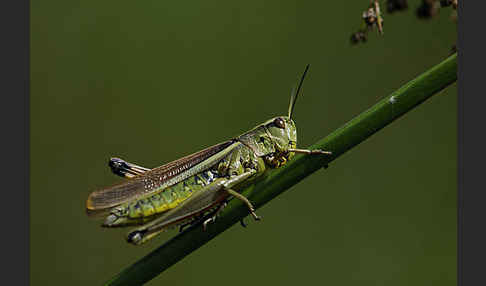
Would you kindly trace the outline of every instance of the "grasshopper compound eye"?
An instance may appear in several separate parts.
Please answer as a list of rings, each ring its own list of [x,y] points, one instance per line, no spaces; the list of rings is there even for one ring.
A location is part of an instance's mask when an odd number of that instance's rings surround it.
[[[279,128],[284,129],[285,127],[285,123],[283,119],[281,118],[276,118],[273,123]]]

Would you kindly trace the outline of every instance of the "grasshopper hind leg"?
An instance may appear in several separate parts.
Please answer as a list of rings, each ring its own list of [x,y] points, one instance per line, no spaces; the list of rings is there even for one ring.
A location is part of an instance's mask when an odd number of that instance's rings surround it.
[[[227,202],[223,202],[213,211],[206,215],[202,215],[198,218],[192,221],[182,224],[179,229],[179,232],[182,232],[188,228],[198,225],[202,224],[204,232],[207,228],[207,224],[214,222],[218,216],[227,204]],[[152,231],[147,228],[143,228],[136,229],[128,233],[126,239],[128,240],[126,241],[136,245],[141,244],[147,241],[161,233],[167,230],[167,228],[161,228],[157,230]]]
[[[180,226],[179,231],[179,232],[183,232],[186,228],[196,225],[201,224],[201,222],[203,226],[203,230],[206,230],[207,226],[207,224],[211,222],[215,222],[216,218],[219,216],[223,209],[227,206],[227,202],[226,201],[223,203],[215,210],[206,215],[201,215],[196,219],[193,221],[184,224]]]
[[[138,230],[136,231],[130,232],[127,237],[127,241],[132,243],[137,244],[143,239],[144,235],[147,231],[142,230]]]
[[[208,207],[212,208],[217,207],[218,212],[229,195],[233,196],[245,202],[255,220],[261,219],[255,214],[253,205],[242,195],[231,189],[231,187],[245,180],[256,172],[256,170],[249,170],[246,172],[228,179],[224,178],[220,178],[200,190],[182,203],[179,207],[175,208],[161,216],[142,226],[131,231],[127,237],[127,241],[136,245],[142,244],[183,219],[193,217],[196,212],[203,214],[204,221],[207,224],[214,221],[214,219],[209,220],[216,212],[208,210]],[[187,212],[187,210],[192,210],[193,215]],[[207,209],[210,215],[205,215]],[[213,204],[213,203],[221,199],[220,202]],[[196,225],[193,221],[190,225]]]

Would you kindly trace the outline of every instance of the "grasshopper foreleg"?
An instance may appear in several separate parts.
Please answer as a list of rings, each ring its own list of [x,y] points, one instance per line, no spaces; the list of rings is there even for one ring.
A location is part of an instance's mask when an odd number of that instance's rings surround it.
[[[225,188],[226,192],[227,192],[234,197],[244,202],[247,206],[250,212],[250,213],[256,221],[262,220],[261,219],[255,212],[255,208],[247,198],[239,193],[231,189],[227,188]]]
[[[250,212],[250,213],[256,221],[261,220],[261,219],[255,212],[255,208],[247,198],[239,193],[231,189],[231,187],[245,180],[251,176],[255,173],[256,173],[256,170],[252,169],[250,169],[250,170],[242,174],[233,177],[223,184],[223,186],[226,192],[236,198],[244,202],[247,206]]]

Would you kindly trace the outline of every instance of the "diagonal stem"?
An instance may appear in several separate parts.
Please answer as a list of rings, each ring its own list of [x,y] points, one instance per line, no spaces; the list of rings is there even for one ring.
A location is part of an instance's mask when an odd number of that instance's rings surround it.
[[[310,149],[319,149],[332,151],[332,156],[320,156],[298,155],[283,167],[270,172],[256,183],[245,188],[241,193],[250,199],[256,208],[260,207],[303,179],[314,172],[325,166],[344,153],[357,145],[404,114],[453,83],[457,80],[457,64],[456,53],[406,84],[393,93],[382,100],[309,148]],[[240,200],[232,200],[228,205],[217,222],[205,231],[199,226],[191,227],[171,239],[149,254],[125,269],[109,281],[105,285],[140,285],[150,280],[239,221],[249,214],[247,207]]]

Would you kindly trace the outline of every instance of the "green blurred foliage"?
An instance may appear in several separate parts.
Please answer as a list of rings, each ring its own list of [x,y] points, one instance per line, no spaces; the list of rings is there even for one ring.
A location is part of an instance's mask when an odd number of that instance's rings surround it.
[[[438,18],[427,21],[416,19],[414,11],[421,1],[409,1],[409,11],[385,16],[385,37],[371,33],[366,45],[350,46],[349,37],[360,25],[361,13],[368,1],[173,1],[147,1],[138,2],[100,1],[31,1],[31,285],[98,285],[146,254],[176,233],[166,233],[140,248],[124,242],[125,229],[104,229],[85,216],[85,200],[91,191],[121,181],[110,172],[106,162],[113,155],[148,167],[154,167],[235,136],[275,115],[286,114],[290,91],[307,63],[313,64],[295,111],[300,147],[310,145],[447,56],[456,39],[456,27],[448,18],[451,9],[444,9]],[[319,283],[333,285],[456,285],[456,267],[457,91],[455,85],[428,101],[332,163],[329,169],[317,172],[258,211],[265,219],[260,223],[250,223],[247,229],[236,225],[153,280],[147,285],[227,285]]]

